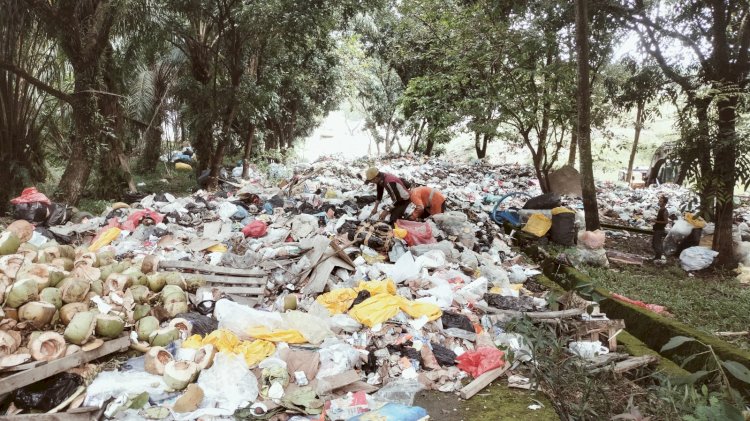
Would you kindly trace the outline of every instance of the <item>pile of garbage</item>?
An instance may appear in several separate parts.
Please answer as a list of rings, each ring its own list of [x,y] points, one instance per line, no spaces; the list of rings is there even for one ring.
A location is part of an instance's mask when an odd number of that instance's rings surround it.
[[[413,407],[414,395],[424,388],[457,393],[470,379],[511,364],[508,348],[520,356],[518,337],[510,342],[499,322],[513,316],[547,309],[546,292],[530,278],[540,273],[510,248],[510,238],[489,218],[487,197],[515,189],[530,189],[529,178],[512,174],[519,169],[477,165],[457,165],[403,158],[384,162],[383,171],[398,171],[415,181],[438,187],[452,198],[452,210],[423,222],[399,221],[394,227],[369,217],[375,193],[356,176],[361,169],[336,160],[324,160],[285,172],[273,167],[273,174],[250,177],[258,182],[223,184],[219,193],[200,191],[186,198],[154,193],[135,203],[115,203],[102,214],[59,225],[16,220],[0,233],[0,280],[4,317],[0,329],[0,369],[18,371],[38,368],[38,362],[64,360],[79,353],[92,354],[123,338],[138,353],[115,369],[101,371],[92,365],[64,371],[13,392],[13,412],[82,406],[104,407],[106,417],[195,419],[203,416],[244,417],[298,414],[297,419],[323,413],[330,419],[354,419],[362,413],[382,414],[390,419],[422,419],[425,409]]]

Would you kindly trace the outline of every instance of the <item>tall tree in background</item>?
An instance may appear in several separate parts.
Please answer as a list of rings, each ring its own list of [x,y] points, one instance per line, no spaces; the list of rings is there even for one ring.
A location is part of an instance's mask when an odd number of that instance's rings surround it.
[[[738,133],[738,107],[747,90],[750,71],[750,3],[743,1],[720,0],[646,4],[643,0],[631,0],[619,5],[633,28],[639,33],[641,41],[667,77],[680,86],[697,119],[696,130],[682,143],[682,159],[689,167],[702,193],[703,207],[714,204],[716,225],[712,246],[719,254],[717,261],[719,265],[733,266],[735,257],[732,233],[733,226],[734,190],[738,180],[750,181],[750,156],[742,151],[747,149],[747,138]],[[664,45],[680,44],[687,57],[679,61],[671,59],[664,51]]]
[[[591,151],[591,100],[590,77],[589,48],[588,30],[589,26],[588,7],[588,0],[576,0],[576,46],[578,70],[577,101],[578,105],[577,120],[577,139],[579,150],[580,168],[586,227],[588,231],[598,230],[600,226],[595,184],[593,173],[593,165]]]

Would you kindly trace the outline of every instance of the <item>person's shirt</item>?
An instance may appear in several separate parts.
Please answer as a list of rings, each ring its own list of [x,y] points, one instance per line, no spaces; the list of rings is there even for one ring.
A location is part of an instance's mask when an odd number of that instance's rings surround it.
[[[390,173],[385,173],[382,182],[377,183],[377,201],[382,201],[384,190],[388,192],[394,203],[401,201],[409,200],[410,198],[409,190],[403,180]]]
[[[667,208],[660,208],[657,214],[656,221],[654,224],[653,229],[655,231],[664,231],[666,227],[666,222],[659,222],[662,221],[666,221],[668,217],[668,213],[666,209]]]

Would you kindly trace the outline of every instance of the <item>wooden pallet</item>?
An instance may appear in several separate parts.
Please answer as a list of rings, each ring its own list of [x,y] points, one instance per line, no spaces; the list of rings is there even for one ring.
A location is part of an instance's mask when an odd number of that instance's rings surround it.
[[[268,278],[266,270],[256,268],[252,269],[239,269],[185,261],[162,261],[158,263],[157,271],[175,271],[179,272],[188,279],[195,278],[199,278],[206,281],[206,286],[217,289],[223,293],[232,296],[251,298],[258,299],[263,296]]]

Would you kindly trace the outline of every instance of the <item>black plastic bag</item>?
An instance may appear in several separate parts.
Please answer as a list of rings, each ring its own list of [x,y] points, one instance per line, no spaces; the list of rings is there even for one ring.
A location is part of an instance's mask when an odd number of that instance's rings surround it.
[[[387,345],[387,350],[392,354],[397,354],[406,357],[411,360],[417,360],[422,367],[423,363],[421,352],[412,347],[412,341],[408,341],[404,343],[399,345]]]
[[[551,240],[556,243],[565,246],[573,246],[576,240],[575,217],[574,213],[565,212],[558,214],[552,216],[552,226],[550,232]]]
[[[69,208],[65,204],[53,203],[49,206],[49,215],[46,221],[46,225],[49,226],[62,225],[69,221],[72,215]]]
[[[436,343],[431,342],[432,352],[440,366],[444,367],[447,366],[452,366],[456,365],[455,360],[457,356],[453,351],[448,348]]]
[[[22,203],[14,205],[14,214],[13,212],[14,219],[21,219],[33,223],[41,223],[46,221],[50,212],[49,206],[39,202],[31,202],[29,203]]]
[[[12,394],[13,403],[17,407],[26,410],[36,410],[46,412],[56,407],[71,396],[79,386],[84,385],[84,380],[80,375],[64,372],[16,390]]]
[[[561,199],[559,195],[555,193],[546,193],[529,199],[523,207],[523,209],[539,210],[540,209],[552,209],[561,205]]]
[[[350,309],[355,306],[361,303],[367,299],[371,297],[371,293],[367,290],[364,290],[360,291],[350,307]]]
[[[186,313],[181,313],[175,316],[178,318],[183,318],[192,323],[192,334],[196,334],[204,336],[218,329],[218,322],[216,319],[202,315],[196,312],[190,312]]]
[[[443,329],[456,328],[464,330],[472,333],[476,333],[474,327],[468,317],[461,314],[448,311],[444,311],[441,318]]]

